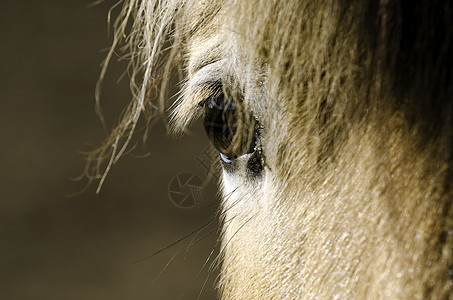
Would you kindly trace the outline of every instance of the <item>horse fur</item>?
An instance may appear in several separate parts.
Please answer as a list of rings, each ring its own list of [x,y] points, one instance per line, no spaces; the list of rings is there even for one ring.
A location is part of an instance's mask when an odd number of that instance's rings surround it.
[[[198,104],[211,95],[210,83],[218,82],[241,97],[245,110],[251,112],[263,125],[263,150],[266,162],[262,177],[250,179],[242,171],[233,174],[223,171],[221,186],[225,197],[223,201],[222,262],[219,290],[224,299],[453,299],[452,121],[453,81],[453,5],[448,1],[396,1],[212,0],[130,0],[126,2],[116,24],[116,38],[107,61],[126,33],[132,83],[133,99],[121,122],[103,146],[95,152],[90,160],[97,170],[107,158],[107,171],[127,146],[141,113],[163,107],[171,72],[177,64],[185,79],[180,98],[173,107],[171,126],[175,132],[182,132],[202,111]],[[131,31],[125,32],[131,19],[133,23]]]

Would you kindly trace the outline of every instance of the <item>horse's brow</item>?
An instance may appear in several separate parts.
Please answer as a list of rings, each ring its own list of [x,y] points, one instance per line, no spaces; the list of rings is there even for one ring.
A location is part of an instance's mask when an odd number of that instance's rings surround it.
[[[222,82],[222,77],[225,77],[224,61],[220,60],[206,65],[193,74],[192,78],[189,79],[180,97],[173,106],[171,116],[173,127],[176,131],[180,131],[184,129],[188,123],[189,123],[200,115],[199,103],[201,103],[214,94]]]
[[[188,90],[196,90],[206,88],[212,86],[212,83],[221,81],[222,77],[224,77],[224,60],[219,60],[219,61],[208,63],[201,64],[199,69],[194,74],[188,83]]]
[[[190,58],[188,67],[189,71],[189,74],[194,74],[202,70],[205,72],[204,68],[221,60],[223,56],[222,54],[220,41],[216,38],[212,38],[200,43],[200,44],[197,48],[202,51],[193,51]]]
[[[201,55],[196,59],[192,62],[191,69],[191,70],[194,74],[202,70],[204,71],[202,72],[206,72],[206,70],[203,70],[204,68],[213,64],[219,61],[218,57],[219,56],[214,53],[212,54],[208,53],[205,55]],[[209,71],[209,67],[208,69],[207,71]]]

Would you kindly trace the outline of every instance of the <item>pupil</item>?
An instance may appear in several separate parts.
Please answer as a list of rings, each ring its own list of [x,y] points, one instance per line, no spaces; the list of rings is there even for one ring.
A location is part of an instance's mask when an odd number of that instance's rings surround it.
[[[204,126],[206,133],[216,149],[225,156],[230,159],[234,159],[244,154],[253,152],[253,149],[255,145],[253,132],[250,132],[250,127],[254,130],[254,126],[245,126],[245,118],[239,114],[236,102],[230,97],[226,98],[223,94],[208,100],[205,104]],[[240,122],[242,131],[237,130]]]

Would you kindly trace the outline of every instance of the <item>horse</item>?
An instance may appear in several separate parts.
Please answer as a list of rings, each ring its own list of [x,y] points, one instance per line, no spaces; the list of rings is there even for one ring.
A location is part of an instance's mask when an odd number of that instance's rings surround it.
[[[184,133],[193,120],[202,118],[206,133],[218,153],[221,166],[222,263],[218,283],[220,297],[229,299],[453,299],[453,211],[452,207],[453,77],[453,5],[448,1],[396,1],[214,0],[125,0],[115,24],[115,38],[101,73],[102,79],[116,48],[123,43],[130,66],[132,100],[120,122],[103,145],[92,154],[89,168],[103,168],[101,185],[110,168],[125,150],[143,112],[164,111],[170,79],[175,72],[183,76],[180,96],[170,110],[170,128],[177,134]]]

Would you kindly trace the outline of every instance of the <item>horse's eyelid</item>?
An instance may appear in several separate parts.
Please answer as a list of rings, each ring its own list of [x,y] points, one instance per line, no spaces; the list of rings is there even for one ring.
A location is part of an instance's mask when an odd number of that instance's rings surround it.
[[[206,102],[211,97],[208,97],[198,103],[198,107],[203,108]]]
[[[206,103],[214,97],[218,96],[218,94],[212,93],[212,94],[202,100],[198,103],[198,107],[202,109],[204,109]]]
[[[206,88],[206,89],[210,90],[210,93],[202,100],[198,102],[198,107],[204,108],[205,103],[214,97],[216,97],[222,94],[223,92],[221,84],[219,82],[215,82],[213,83],[209,83]]]

